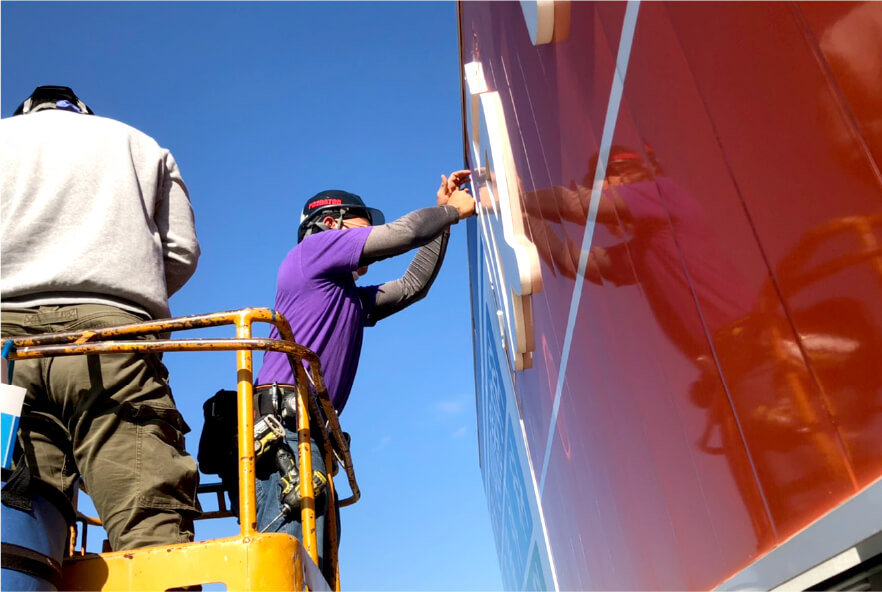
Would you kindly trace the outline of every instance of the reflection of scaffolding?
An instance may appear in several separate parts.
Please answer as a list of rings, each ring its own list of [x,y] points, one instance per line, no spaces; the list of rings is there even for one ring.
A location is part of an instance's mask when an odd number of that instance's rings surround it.
[[[779,267],[779,279],[782,283],[782,289],[787,296],[817,281],[848,267],[871,261],[882,286],[882,247],[874,232],[874,228],[882,228],[882,214],[875,215],[846,217],[833,220],[807,233],[793,250],[793,254],[784,260]],[[856,252],[852,252],[817,266],[799,275],[799,269],[803,267],[812,254],[827,240],[848,233],[855,233],[864,249]]]
[[[780,381],[788,397],[771,406],[757,405],[743,421],[755,426],[760,425],[769,437],[768,442],[779,449],[795,445],[801,437],[807,439],[833,475],[838,475],[847,480],[855,491],[860,486],[837,429],[822,429],[823,419],[811,401],[811,392],[818,390],[828,414],[834,407],[824,389],[805,383],[818,380],[812,367],[831,343],[855,343],[832,334],[819,343],[807,341],[805,334],[789,337],[794,331],[789,318],[780,316],[780,308],[796,293],[821,280],[852,267],[869,263],[882,281],[882,248],[873,231],[882,227],[882,215],[848,217],[833,220],[807,233],[780,263],[775,278],[764,285],[756,310],[714,335],[714,343],[720,358],[729,361],[726,379],[736,385],[755,369],[756,355],[751,355],[757,346],[766,351]],[[725,453],[734,461],[727,449],[741,438],[735,419],[724,406],[724,400],[717,398],[714,403],[703,401],[709,407],[708,424],[700,441],[703,451],[714,454]],[[832,239],[851,234],[857,236],[863,248],[804,269],[811,258]],[[694,388],[693,396],[701,400],[700,391],[713,381],[719,380],[717,367],[707,358],[698,359],[703,374]],[[724,443],[719,448],[709,445],[711,433],[719,423]],[[845,365],[853,351],[845,346],[836,352],[835,363]],[[754,516],[755,527],[766,520]],[[747,486],[741,485],[743,494]]]
[[[280,313],[264,308],[248,309],[145,322],[109,328],[3,339],[15,345],[10,361],[75,355],[193,351],[237,351],[238,430],[239,536],[216,540],[145,548],[94,555],[85,553],[86,526],[101,526],[99,519],[78,515],[83,530],[80,551],[75,550],[76,531],[72,528],[69,556],[64,562],[62,590],[118,589],[123,590],[181,589],[186,586],[220,582],[235,590],[294,590],[326,588],[324,580],[312,563],[318,563],[315,506],[310,435],[310,418],[324,418],[317,423],[322,443],[330,500],[337,500],[333,480],[334,454],[338,454],[347,474],[352,496],[336,503],[341,507],[353,504],[360,498],[349,449],[326,389],[317,355],[296,343],[288,321]],[[286,354],[296,379],[299,471],[299,484],[302,501],[301,520],[304,535],[301,542],[286,534],[256,532],[256,515],[252,359],[252,350],[274,351]],[[236,338],[184,339],[138,339],[143,336],[235,324]],[[336,514],[328,511],[330,550],[327,558],[332,587],[339,591]],[[251,327],[254,322],[270,323],[278,329],[281,339],[253,338]],[[200,486],[199,493],[214,493],[222,501],[222,493],[217,485]],[[220,512],[207,513],[204,518],[229,517],[220,501]]]

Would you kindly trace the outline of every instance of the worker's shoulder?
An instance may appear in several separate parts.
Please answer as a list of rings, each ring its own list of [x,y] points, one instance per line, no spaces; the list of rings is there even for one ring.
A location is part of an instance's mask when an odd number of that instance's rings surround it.
[[[164,150],[154,138],[131,125],[112,118],[96,115],[84,115],[61,110],[46,110],[35,113],[0,119],[0,126],[12,133],[18,130],[22,133],[32,134],[58,138],[66,136],[82,134],[95,140],[115,138],[138,144],[144,149]]]
[[[131,125],[116,119],[95,115],[90,116],[79,116],[79,122],[83,125],[107,131],[105,133],[126,135],[138,141],[161,150],[159,143],[151,136],[137,128]]]

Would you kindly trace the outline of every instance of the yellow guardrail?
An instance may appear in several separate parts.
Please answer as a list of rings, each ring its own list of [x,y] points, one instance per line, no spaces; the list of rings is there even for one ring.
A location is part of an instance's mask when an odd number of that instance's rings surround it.
[[[219,569],[226,565],[230,572],[209,580],[225,582],[238,589],[298,589],[304,582],[311,588],[322,587],[316,580],[315,571],[292,560],[292,570],[303,569],[293,579],[264,577],[232,572],[243,569],[257,569],[261,556],[273,555],[272,544],[292,537],[258,533],[256,527],[255,458],[253,435],[253,350],[286,353],[296,379],[298,444],[303,548],[316,565],[318,560],[309,417],[326,417],[328,425],[317,422],[325,444],[323,452],[329,483],[330,500],[336,499],[333,477],[333,462],[336,449],[347,476],[352,495],[336,503],[340,508],[357,502],[360,496],[350,452],[322,377],[320,362],[316,354],[295,342],[289,323],[281,314],[266,308],[249,308],[238,310],[149,321],[102,329],[9,338],[15,346],[9,360],[23,360],[59,356],[126,353],[151,353],[193,351],[237,351],[237,374],[239,510],[240,533],[238,538],[217,540],[217,553],[211,549],[212,541],[103,554],[104,561],[97,576],[82,565],[73,566],[64,583],[72,589],[166,589],[176,576],[205,579],[210,572],[193,568],[192,560],[211,561],[223,555]],[[234,324],[236,338],[165,339],[136,340],[132,338]],[[334,511],[329,511],[330,570],[334,575],[331,587],[339,591],[339,569],[336,549],[338,528]],[[252,338],[252,324],[256,322],[269,323],[278,329],[281,339]],[[101,524],[95,519],[80,515],[78,519],[84,526]],[[231,554],[239,554],[240,561],[229,561]],[[110,573],[113,567],[126,574]],[[186,585],[202,583],[189,580]]]

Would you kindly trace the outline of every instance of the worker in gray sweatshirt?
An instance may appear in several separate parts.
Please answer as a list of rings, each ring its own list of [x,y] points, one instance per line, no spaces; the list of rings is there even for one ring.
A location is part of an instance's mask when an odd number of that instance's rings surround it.
[[[0,218],[2,337],[107,327],[169,316],[168,298],[192,277],[200,253],[189,196],[174,158],[152,138],[121,122],[95,115],[68,87],[38,87],[10,118],[0,120],[0,159],[2,202]],[[158,355],[116,354],[112,355],[59,357],[15,362],[14,384],[27,388],[18,441],[22,453],[15,462],[25,462],[31,474],[72,498],[81,477],[106,529],[113,550],[192,541],[198,479],[196,464],[184,448],[184,435],[189,429],[174,404],[166,370]]]

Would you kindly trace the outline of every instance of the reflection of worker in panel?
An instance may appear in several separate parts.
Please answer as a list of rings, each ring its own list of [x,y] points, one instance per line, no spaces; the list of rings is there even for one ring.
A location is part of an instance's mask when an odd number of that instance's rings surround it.
[[[169,316],[169,296],[181,288],[194,272],[200,254],[189,197],[173,156],[145,134],[117,121],[95,115],[68,87],[38,87],[11,118],[0,121],[0,167],[2,171],[2,333],[5,337],[109,327]],[[72,499],[81,476],[106,530],[113,550],[192,541],[198,479],[196,464],[183,446],[187,425],[176,408],[168,383],[168,373],[156,354],[115,354],[23,360],[14,363],[13,383],[28,389],[18,434],[22,454],[15,462]]]
[[[755,377],[760,366],[774,367],[775,382],[741,390],[756,395],[755,401],[739,400],[746,413],[739,418],[764,457],[760,470],[798,496],[799,481],[768,452],[789,452],[811,461],[818,470],[847,473],[847,460],[836,443],[834,433],[822,426],[825,411],[811,401],[816,386],[807,382],[806,357],[810,359],[816,372],[831,373],[834,365],[850,368],[845,384],[853,384],[857,392],[865,392],[865,375],[867,344],[874,343],[872,316],[855,302],[834,317],[811,313],[811,318],[826,318],[830,321],[802,327],[798,344],[788,320],[779,313],[779,297],[771,283],[756,296],[747,292],[735,267],[719,248],[699,204],[688,192],[663,175],[648,146],[648,162],[629,148],[612,147],[596,220],[622,241],[615,245],[591,247],[585,279],[617,285],[640,283],[656,319],[665,334],[701,371],[691,390],[693,403],[708,409],[708,424],[699,444],[706,453],[726,454],[732,463],[742,464],[739,454],[730,454],[742,439],[727,399],[720,392],[720,371],[711,355],[709,341],[725,367],[725,379],[732,385],[745,384]],[[579,186],[545,190],[528,195],[527,206],[534,237],[543,231],[543,218],[555,216],[584,225],[591,191]],[[537,241],[541,257],[561,270],[575,269],[580,250],[546,230],[548,250]],[[777,272],[778,286],[786,291],[802,281],[783,261]],[[867,396],[855,408],[869,417],[880,411]],[[815,307],[832,313],[836,302],[822,302]],[[751,486],[738,480],[744,495],[753,495]],[[796,256],[818,246],[802,245],[795,252]],[[855,342],[853,335],[865,336]],[[758,527],[764,521],[756,516]]]
[[[605,225],[615,237],[622,239],[617,245],[592,247],[585,273],[588,280],[597,283],[606,282],[618,285],[640,283],[650,296],[648,300],[659,323],[671,341],[692,360],[707,350],[707,338],[698,315],[682,315],[682,311],[696,308],[696,296],[701,303],[704,319],[712,333],[751,310],[754,297],[745,290],[734,267],[718,248],[698,202],[671,180],[663,176],[651,150],[648,163],[633,150],[614,145],[610,151],[604,188],[598,207],[596,222]],[[540,257],[567,277],[574,278],[582,246],[549,230],[549,222],[570,221],[583,228],[586,222],[591,194],[590,184],[586,178],[585,185],[544,189],[529,194],[525,200],[529,223]],[[690,253],[689,274],[697,293],[693,295],[684,273],[680,250]],[[596,156],[588,169],[593,173],[596,163]]]
[[[710,406],[708,428],[718,426],[729,416],[724,408],[725,398],[719,397],[719,374],[709,351],[708,339],[749,312],[756,299],[743,287],[736,269],[718,247],[698,202],[674,182],[664,176],[650,149],[647,161],[634,151],[620,146],[612,146],[595,222],[608,228],[612,238],[594,236],[584,277],[590,282],[623,285],[639,284],[656,321],[670,342],[699,369],[699,380],[693,387],[693,396],[703,397],[699,405]],[[577,185],[573,188],[555,187],[530,194],[526,198],[529,223],[541,257],[569,277],[575,277],[581,246],[561,239],[549,227],[548,221],[565,220],[584,228],[591,196],[591,187]],[[750,474],[734,425],[722,425],[725,444],[721,450],[705,448],[707,452],[726,454],[737,475]],[[767,532],[768,525],[765,513],[752,511],[763,506],[753,481],[738,479],[738,486],[747,503],[757,534]],[[697,388],[705,378],[715,382],[708,388]],[[684,266],[683,253],[689,253],[688,276]],[[596,156],[588,167],[592,175],[597,164]],[[700,302],[701,316],[697,311]]]
[[[599,219],[598,222],[624,228],[630,239],[612,247],[592,249],[598,269],[603,277],[613,283],[630,283],[635,275],[642,285],[657,320],[669,338],[689,359],[696,359],[707,353],[707,338],[703,322],[711,335],[751,310],[756,296],[747,291],[738,271],[719,247],[700,205],[690,194],[662,173],[650,150],[651,165],[637,154],[624,148],[612,147],[605,186],[608,198],[600,201],[612,205],[611,209],[618,219]],[[683,253],[688,253],[688,279],[684,270]],[[700,305],[701,314],[682,314],[686,310],[693,310]]]
[[[417,210],[386,225],[382,213],[366,206],[359,196],[343,191],[324,191],[309,199],[303,209],[297,244],[285,258],[278,272],[275,308],[289,320],[296,341],[319,355],[330,400],[338,412],[342,411],[348,399],[358,365],[364,329],[422,299],[430,288],[442,264],[451,225],[474,214],[476,205],[471,195],[460,187],[469,180],[469,171],[457,171],[442,180],[436,207]],[[257,466],[258,529],[300,535],[299,512],[284,512],[285,468],[273,462],[263,462]],[[264,413],[272,409],[275,394],[283,401],[294,394],[294,377],[286,355],[267,351],[257,379],[256,392],[259,412]],[[403,277],[378,285],[362,287],[355,284],[371,264],[419,248]],[[325,512],[328,508],[326,478],[319,442],[314,441],[312,449],[315,474],[318,547],[320,558],[328,553]],[[292,451],[296,449],[296,433],[288,426],[287,440]],[[273,327],[270,337],[280,338]]]

